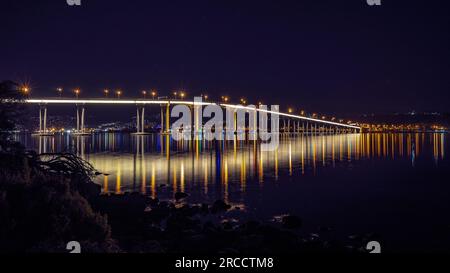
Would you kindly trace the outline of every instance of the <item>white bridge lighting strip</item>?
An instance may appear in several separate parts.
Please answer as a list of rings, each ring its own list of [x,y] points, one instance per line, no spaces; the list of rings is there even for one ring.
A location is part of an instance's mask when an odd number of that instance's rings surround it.
[[[361,130],[361,127],[334,122],[318,119],[306,117],[298,115],[289,114],[287,113],[277,112],[269,110],[259,109],[256,108],[239,105],[221,104],[221,106],[239,109],[243,109],[251,111],[257,110],[258,111],[276,115],[294,118],[297,119],[305,120],[332,125],[345,127],[355,129]]]
[[[361,127],[335,122],[302,116],[268,110],[261,109],[239,105],[225,104],[221,104],[205,102],[184,101],[176,100],[122,100],[118,99],[114,100],[110,99],[28,99],[24,102],[31,104],[79,104],[83,105],[92,104],[111,104],[128,105],[132,104],[137,105],[149,105],[172,104],[199,105],[220,105],[220,106],[238,109],[244,109],[250,111],[257,111],[282,116],[298,119],[321,123],[349,128],[354,129],[361,130]]]

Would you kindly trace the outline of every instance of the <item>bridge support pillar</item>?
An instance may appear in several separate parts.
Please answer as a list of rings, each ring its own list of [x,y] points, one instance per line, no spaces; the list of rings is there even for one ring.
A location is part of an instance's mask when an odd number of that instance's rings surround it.
[[[145,107],[139,107],[138,105],[136,115],[136,134],[144,134],[145,132]]]
[[[161,133],[165,132],[164,131],[164,114],[163,105],[161,105],[161,114],[160,112],[161,118]]]
[[[166,104],[161,104],[161,114],[160,112],[161,118],[161,134],[168,134],[170,131],[170,102]]]
[[[83,105],[80,110],[80,107],[77,107],[77,114],[76,119],[77,117],[76,123],[77,121],[76,133],[79,134],[84,134],[85,132],[85,109]]]
[[[166,108],[166,127],[165,129],[167,134],[171,133],[170,132],[170,103],[171,102],[167,103]]]
[[[201,100],[194,99],[193,109],[193,113],[194,117],[192,121],[193,121],[194,127],[191,126],[190,131],[191,129],[191,134],[193,135],[193,139],[197,140],[203,132],[203,114],[202,116],[203,109],[201,104]]]
[[[48,132],[47,129],[47,107],[45,106],[41,106],[39,110],[39,134],[45,134]]]

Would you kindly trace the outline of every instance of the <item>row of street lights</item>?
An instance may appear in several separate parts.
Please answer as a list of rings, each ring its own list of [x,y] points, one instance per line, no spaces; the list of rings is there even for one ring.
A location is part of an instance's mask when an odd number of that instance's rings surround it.
[[[144,99],[146,99],[147,95],[151,95],[152,99],[155,99],[158,94],[156,90],[154,90],[148,91],[144,90],[141,92]],[[173,94],[173,98],[176,99],[184,99],[186,96],[186,92],[182,91],[174,91]],[[27,86],[23,86],[19,89],[25,94],[28,95],[31,91],[31,89]],[[123,90],[116,90],[115,92],[113,91],[116,96],[117,99],[120,99],[123,94]],[[78,99],[82,91],[78,88],[75,89],[73,89],[73,93],[74,93],[77,99]],[[61,87],[57,87],[56,90],[60,98],[61,97],[62,97],[64,89]],[[105,98],[108,98],[112,92],[108,89],[104,89],[103,92]],[[222,101],[226,103],[230,101],[229,97],[227,96],[223,96],[221,97]],[[202,94],[201,97],[206,101],[208,100],[209,96],[205,94]],[[243,104],[247,104],[247,100],[245,98],[241,98],[240,102]]]
[[[158,94],[156,90],[152,90],[148,91],[144,89],[141,93],[144,99],[146,99],[148,95],[152,95],[151,96],[152,99],[156,99],[156,97]],[[184,99],[186,96],[186,92],[182,91],[175,91],[172,93],[174,99]],[[108,89],[104,89],[103,91],[105,98],[108,98],[109,96],[112,92]],[[115,92],[116,98],[120,99],[120,98],[123,94],[122,90],[116,90]],[[80,89],[74,89],[73,91],[76,97],[78,98],[80,93],[81,93]],[[62,97],[63,89],[64,88],[57,88],[56,90],[58,93],[60,97]],[[204,94],[201,95],[204,100],[208,100],[208,95],[203,95]],[[227,97],[224,97],[227,99],[222,100],[225,102],[229,101]]]
[[[147,95],[151,95],[152,99],[154,100],[158,94],[156,90],[152,90],[148,91],[144,90],[141,92],[144,99],[146,99]],[[186,97],[186,93],[183,91],[173,91],[173,98],[178,99],[183,99]],[[19,90],[28,96],[31,90],[28,86],[22,86]],[[230,98],[227,96],[221,96],[221,100],[224,104],[230,102]],[[117,90],[113,93],[115,93],[117,99],[120,99],[123,94],[122,90]],[[109,89],[104,89],[103,91],[105,98],[108,98],[111,93]],[[79,88],[73,90],[76,97],[78,99],[81,92]],[[61,98],[63,93],[63,88],[59,87],[56,90]],[[240,102],[242,105],[246,105],[248,101],[244,98],[240,98]],[[209,99],[208,95],[201,94],[201,97],[206,101]],[[288,108],[288,113],[293,115],[294,111],[293,108]],[[301,110],[300,113],[301,116],[306,116],[305,110]],[[314,113],[310,116],[313,118],[318,118],[318,114]],[[328,118],[325,116],[321,116],[322,121]],[[335,116],[330,119],[332,121],[336,121]],[[344,120],[340,119],[339,122],[344,124]],[[260,106],[264,103],[260,102],[257,104]],[[351,124],[351,121],[347,122]]]

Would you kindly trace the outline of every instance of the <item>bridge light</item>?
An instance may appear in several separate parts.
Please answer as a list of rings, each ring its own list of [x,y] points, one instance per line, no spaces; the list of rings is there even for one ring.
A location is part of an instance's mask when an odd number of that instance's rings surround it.
[[[104,89],[103,91],[105,95],[105,97],[108,97],[109,93],[109,90],[108,89]]]
[[[303,110],[301,110],[300,115],[303,116],[305,115],[305,111]]]
[[[143,90],[142,93],[142,94],[144,98],[145,99],[146,99],[147,91]]]
[[[156,99],[155,98],[157,94],[156,90],[153,90],[151,91],[152,99]]]
[[[116,93],[118,99],[120,99],[121,95],[122,95],[122,91],[121,90],[117,90]]]
[[[76,96],[77,100],[81,91],[79,90],[81,89],[75,89],[74,92]]]
[[[31,91],[31,88],[26,85],[22,85],[24,86],[21,86],[19,90],[25,95],[28,96]]]
[[[291,108],[290,109],[289,107],[288,112],[290,115],[293,111],[293,109]]]
[[[184,92],[180,92],[180,96],[182,100],[183,98],[184,100],[185,94]]]
[[[224,102],[228,102],[229,100],[230,99],[226,96],[222,96],[223,103]]]
[[[60,87],[56,89],[56,90],[61,98],[62,95],[63,89],[63,88]]]
[[[31,90],[30,89],[27,85],[23,85],[20,87],[20,91],[26,93],[27,93]]]
[[[205,101],[208,100],[208,95],[205,95],[203,96]]]

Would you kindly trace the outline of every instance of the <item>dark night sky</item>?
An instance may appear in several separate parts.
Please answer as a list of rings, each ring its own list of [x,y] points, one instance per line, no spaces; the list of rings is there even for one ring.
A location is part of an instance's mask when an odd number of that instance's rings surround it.
[[[123,89],[127,97],[139,96],[140,90],[154,88],[166,94],[173,90],[183,88],[191,95],[205,93],[213,96],[228,95],[236,100],[243,95],[250,101],[282,105],[283,110],[288,106],[330,114],[402,112],[414,109],[418,111],[447,111],[450,100],[450,17],[448,1],[424,1],[384,0],[381,7],[369,7],[364,0],[255,1],[215,0],[206,1],[82,0],[82,7],[69,7],[64,0],[40,1],[0,0],[0,78],[31,82],[34,96],[54,96],[56,87],[61,86],[67,89],[79,87],[83,90],[83,97],[101,96],[104,88]]]

